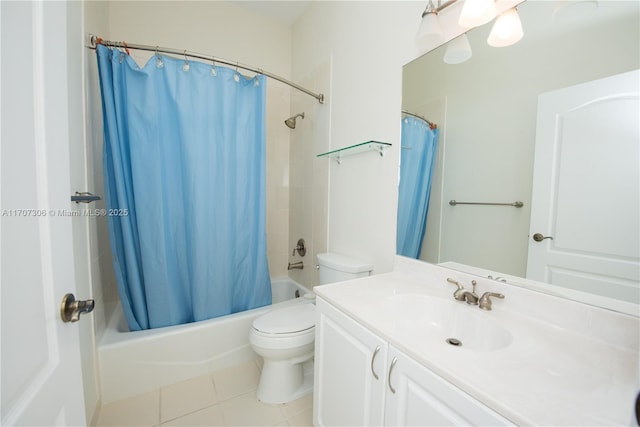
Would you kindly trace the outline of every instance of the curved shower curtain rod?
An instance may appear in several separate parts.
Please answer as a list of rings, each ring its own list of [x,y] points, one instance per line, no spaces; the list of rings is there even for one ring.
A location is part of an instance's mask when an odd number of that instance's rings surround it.
[[[401,110],[402,113],[408,115],[415,117],[422,120],[428,124],[432,130],[437,129],[437,124],[433,122],[430,121],[424,117],[420,115],[410,112],[406,110]]]
[[[189,51],[163,47],[105,40],[92,34],[89,34],[89,44],[87,47],[94,49],[100,44],[110,47],[116,47],[126,49],[131,49],[158,52],[196,58],[213,62],[227,65],[257,73],[281,82],[307,94],[317,99],[320,104],[324,104],[324,95],[315,93],[284,78],[255,67],[249,65],[241,64],[236,61],[232,61],[212,56]]]

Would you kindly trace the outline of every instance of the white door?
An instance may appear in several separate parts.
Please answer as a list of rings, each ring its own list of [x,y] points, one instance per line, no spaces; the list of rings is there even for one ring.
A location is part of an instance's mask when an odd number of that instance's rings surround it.
[[[640,123],[640,71],[637,70],[543,94],[539,96],[527,278],[632,302],[640,303]]]
[[[389,346],[389,369],[385,409],[385,425],[390,426],[500,426],[513,425],[509,421],[489,408],[395,348]]]
[[[67,2],[1,1],[0,6],[1,32],[1,229],[1,403],[2,425],[86,425],[77,323],[62,323],[59,306],[64,295],[75,291],[71,218],[64,215],[74,209],[70,201],[69,150],[69,126],[82,126],[78,123],[70,124],[68,112],[68,85],[81,83],[67,81],[67,25],[80,25],[80,22],[67,22]]]
[[[317,311],[314,374],[314,411],[313,418],[315,426],[374,426],[383,424],[385,372],[387,345],[383,340],[319,298],[317,302]]]

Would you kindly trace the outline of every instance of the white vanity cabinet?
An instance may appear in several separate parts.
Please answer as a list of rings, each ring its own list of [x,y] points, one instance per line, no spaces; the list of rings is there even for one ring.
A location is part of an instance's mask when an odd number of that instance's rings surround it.
[[[315,426],[355,426],[382,425],[384,414],[384,386],[386,381],[387,351],[387,343],[383,340],[321,299],[316,299],[316,321],[314,379],[314,411],[313,418]]]
[[[389,367],[387,377],[387,383],[384,424],[388,426],[468,426],[472,425],[497,426],[513,425],[512,423],[464,392],[392,346],[389,346]]]
[[[393,426],[412,425],[426,426],[431,425],[512,425],[504,418],[389,344],[383,339],[319,297],[316,304],[317,315],[315,353],[314,405],[314,426],[360,426],[383,425]]]

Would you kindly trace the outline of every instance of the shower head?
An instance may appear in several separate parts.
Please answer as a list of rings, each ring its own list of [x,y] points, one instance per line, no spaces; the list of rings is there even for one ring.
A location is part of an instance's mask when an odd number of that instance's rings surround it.
[[[295,129],[296,123],[296,119],[297,117],[301,117],[303,120],[305,116],[304,112],[303,112],[289,118],[284,121],[285,125],[291,129]]]

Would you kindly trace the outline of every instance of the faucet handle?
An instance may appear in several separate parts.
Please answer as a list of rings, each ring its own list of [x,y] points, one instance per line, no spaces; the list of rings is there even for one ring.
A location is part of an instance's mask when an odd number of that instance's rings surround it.
[[[499,293],[491,292],[486,292],[480,297],[479,304],[479,308],[484,310],[491,311],[492,309],[492,302],[490,298],[491,297],[493,297],[503,299],[505,298],[503,294]]]
[[[305,240],[301,238],[297,241],[297,245],[293,248],[292,255],[293,256],[295,256],[296,250],[300,256],[303,257],[305,256],[307,250],[305,246]]]
[[[451,278],[447,278],[446,281],[457,286],[458,290],[463,289],[463,285],[461,284],[457,281]]]
[[[446,278],[447,282],[455,285],[457,288],[453,295],[455,299],[459,301],[463,301],[464,299],[464,288],[462,284],[461,284],[457,281],[451,278]]]

